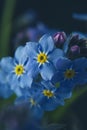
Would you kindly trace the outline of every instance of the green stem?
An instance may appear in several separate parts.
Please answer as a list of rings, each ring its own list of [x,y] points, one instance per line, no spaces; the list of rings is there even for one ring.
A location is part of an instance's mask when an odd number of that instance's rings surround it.
[[[0,58],[4,56],[7,56],[8,55],[9,47],[9,41],[11,32],[12,22],[13,13],[16,1],[17,0],[5,0],[5,4],[3,9],[5,9],[3,11],[1,25],[0,40]]]

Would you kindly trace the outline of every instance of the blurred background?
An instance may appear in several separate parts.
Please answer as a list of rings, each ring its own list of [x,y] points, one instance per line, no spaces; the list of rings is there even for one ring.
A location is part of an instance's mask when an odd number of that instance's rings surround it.
[[[36,0],[38,1],[32,0],[0,0],[0,58],[1,58],[8,55],[13,56],[14,54],[15,49],[20,45],[24,45],[27,41],[38,41],[41,36],[46,33],[50,33],[53,34],[59,31],[64,31],[67,35],[73,32],[78,32],[83,34],[87,36],[87,0],[66,0],[68,1],[62,0]],[[87,92],[82,90],[82,87],[81,89],[77,89],[74,93],[72,97],[69,101],[66,101],[66,105],[64,107],[60,107],[56,110],[54,112],[50,112],[46,113],[43,120],[47,120],[47,121],[52,123],[52,122],[66,125],[66,130],[87,130]],[[2,98],[0,101],[1,106],[0,108],[2,108],[3,104],[6,105],[7,103],[11,101],[4,101]],[[12,98],[11,103],[12,101],[15,98]]]

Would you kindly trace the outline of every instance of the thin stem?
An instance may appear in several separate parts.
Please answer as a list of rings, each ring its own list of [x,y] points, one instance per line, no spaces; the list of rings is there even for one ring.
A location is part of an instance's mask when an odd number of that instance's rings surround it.
[[[3,11],[1,24],[1,28],[0,31],[1,29],[0,34],[0,58],[4,56],[7,56],[8,55],[9,47],[9,42],[11,31],[12,23],[12,19],[15,5],[16,1],[17,0],[5,0],[5,4],[3,8]]]

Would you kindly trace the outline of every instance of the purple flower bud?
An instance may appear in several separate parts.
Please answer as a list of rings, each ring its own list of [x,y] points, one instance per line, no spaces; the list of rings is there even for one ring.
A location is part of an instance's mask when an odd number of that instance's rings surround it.
[[[55,33],[53,37],[54,41],[54,42],[57,47],[63,44],[66,40],[66,34],[63,32],[57,32],[56,35]]]
[[[70,50],[72,53],[76,54],[80,53],[80,47],[77,45],[75,45],[71,47]]]

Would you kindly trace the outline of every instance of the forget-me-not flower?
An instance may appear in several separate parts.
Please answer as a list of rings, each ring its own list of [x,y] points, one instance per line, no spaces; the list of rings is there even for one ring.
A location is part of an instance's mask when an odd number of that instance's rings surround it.
[[[42,97],[40,91],[41,85],[39,84],[33,83],[31,87],[31,88],[26,89],[25,92],[22,93],[22,96],[18,97],[15,102],[16,106],[18,103],[19,105],[22,104],[27,104],[32,113],[32,116],[39,118],[41,118],[43,114],[44,111],[41,105],[42,101]]]
[[[63,51],[60,49],[56,49],[55,45],[54,47],[54,42],[51,36],[49,35],[44,35],[44,36],[40,38],[39,43],[32,42],[28,42],[26,45],[26,52],[31,60],[31,64],[32,63],[35,65],[32,67],[35,67],[37,71],[38,69],[41,75],[44,80],[50,80],[53,75],[55,71],[55,65],[58,58],[63,56]]]
[[[58,60],[56,65],[57,69],[57,71],[52,78],[52,82],[55,83],[59,82],[65,84],[65,87],[70,86],[70,90],[71,89],[77,85],[81,85],[87,83],[87,59],[85,58],[79,58],[75,60],[72,61],[66,58],[63,58]],[[69,87],[68,88],[69,90]]]
[[[25,87],[31,87],[32,82],[33,80],[33,76],[35,75],[34,71],[35,71],[33,68],[33,66],[30,62],[28,57],[27,56],[25,52],[25,47],[20,46],[16,51],[15,54],[14,58],[10,57],[8,57],[2,58],[1,63],[1,65],[4,71],[8,74],[7,78],[12,90],[16,89],[16,87],[24,88]]]

